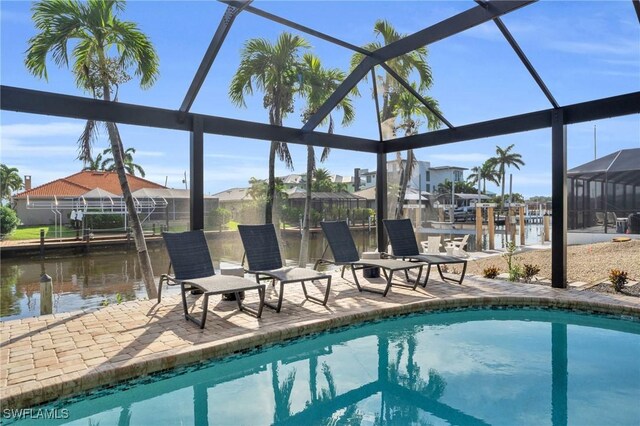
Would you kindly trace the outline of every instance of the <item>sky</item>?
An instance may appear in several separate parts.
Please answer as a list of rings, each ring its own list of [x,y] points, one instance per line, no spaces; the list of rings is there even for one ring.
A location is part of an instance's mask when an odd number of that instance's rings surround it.
[[[631,1],[542,1],[510,13],[502,18],[560,105],[566,105],[640,90],[640,26]],[[550,108],[548,101],[494,24],[489,22],[429,46],[428,59],[435,83],[428,94],[438,101],[444,116],[455,126]],[[170,109],[178,109],[225,10],[225,5],[214,1],[129,1],[120,19],[136,22],[152,41],[160,58],[160,77],[153,87],[143,91],[135,79],[119,87],[119,101]],[[360,46],[374,40],[373,25],[377,19],[387,19],[400,33],[408,35],[476,5],[473,1],[323,1],[256,1],[254,6]],[[77,159],[76,142],[83,128],[84,121],[0,111],[0,162],[19,169],[20,175],[31,175],[34,187],[82,170],[83,164]],[[451,165],[472,168],[495,154],[496,146],[505,147],[512,144],[527,165],[513,172],[513,190],[527,196],[551,194],[551,129],[534,131],[416,150],[416,157],[435,166]],[[228,86],[239,64],[242,45],[250,38],[265,38],[273,42],[282,31],[297,32],[244,11],[236,19],[192,107],[192,112],[267,123],[269,118],[260,94],[247,98],[247,108],[238,108],[229,101]],[[29,38],[36,34],[31,18],[30,2],[0,0],[0,82],[5,85],[86,97],[75,85],[71,72],[48,62],[49,81],[30,76],[23,64]],[[269,142],[205,134],[205,192],[211,194],[235,187],[246,187],[251,177],[266,178]],[[175,188],[184,188],[183,177],[189,169],[189,133],[120,124],[124,146],[136,148],[135,161],[143,167],[149,180]],[[625,148],[640,148],[640,114],[568,126],[568,168],[594,160],[594,125],[598,157]],[[357,120],[349,127],[336,126],[335,133],[374,139],[379,138],[370,80],[359,83],[361,97],[354,99]],[[355,167],[375,169],[376,155],[334,149],[322,166],[337,174],[351,176]],[[348,71],[352,51],[303,34],[325,66]],[[306,168],[306,147],[290,144],[295,170],[289,171],[279,162],[276,174],[303,173]],[[284,120],[286,126],[301,127],[302,100],[297,100],[295,111]],[[104,133],[93,149],[96,155],[109,145]],[[499,188],[489,185],[488,190],[500,193]],[[341,120],[340,112],[335,112],[336,122]]]

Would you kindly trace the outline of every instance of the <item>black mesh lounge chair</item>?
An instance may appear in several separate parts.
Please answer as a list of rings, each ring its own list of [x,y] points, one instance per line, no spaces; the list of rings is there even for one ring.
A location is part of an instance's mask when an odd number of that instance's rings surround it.
[[[412,225],[410,219],[401,219],[397,220],[383,220],[383,222],[388,234],[393,253],[393,257],[414,262],[424,262],[428,264],[424,286],[428,283],[430,270],[433,265],[437,266],[438,272],[443,280],[455,282],[461,284],[465,275],[467,264],[467,260],[452,256],[432,254],[421,254],[417,245]],[[460,279],[458,280],[445,276],[441,269],[441,265],[446,264],[457,264],[462,263],[463,267]]]
[[[174,275],[165,274],[161,276],[158,294],[158,303],[161,298],[162,285],[165,281],[170,285],[180,285],[185,318],[204,328],[208,309],[208,300],[211,295],[230,293],[235,293],[239,310],[248,312],[259,318],[263,309],[265,294],[265,286],[242,277],[215,275],[214,269],[203,230],[178,233],[162,233],[169,255],[170,261],[174,271]],[[188,312],[186,293],[193,290],[200,290],[203,294],[202,319],[197,319]],[[254,289],[258,290],[260,300],[257,311],[242,305],[240,292]]]
[[[280,288],[277,306],[265,301],[265,305],[280,312],[282,304],[285,284],[300,282],[306,299],[326,305],[330,292],[331,280],[331,275],[322,274],[310,269],[295,267],[288,267],[283,265],[275,229],[272,223],[264,225],[238,225],[248,264],[247,272],[255,274],[257,282],[270,279],[274,285],[276,281],[280,281]],[[308,294],[305,282],[327,279],[325,294],[322,299],[314,297]]]
[[[408,286],[415,290],[419,282],[424,264],[407,262],[393,259],[360,259],[357,249],[350,232],[346,221],[337,221],[335,222],[321,222],[321,226],[333,254],[334,260],[332,261],[324,259],[324,252],[321,259],[317,261],[315,267],[321,264],[332,264],[351,267],[353,277],[356,285],[359,291],[367,291],[377,293],[386,296],[392,285],[393,276],[394,272],[400,271],[404,271],[408,282],[409,282],[407,271],[411,269],[418,269],[418,275],[416,281],[409,285],[398,283],[393,283],[399,285]],[[384,290],[375,289],[361,286],[356,275],[356,270],[368,268],[376,267],[382,269],[387,282]]]

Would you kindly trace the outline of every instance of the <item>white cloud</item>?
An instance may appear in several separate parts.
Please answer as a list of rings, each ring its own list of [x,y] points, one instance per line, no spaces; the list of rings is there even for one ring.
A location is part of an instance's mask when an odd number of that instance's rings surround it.
[[[481,153],[461,153],[459,154],[434,154],[429,157],[432,159],[445,161],[458,162],[477,163],[481,163],[487,160],[491,156]]]
[[[164,152],[156,151],[152,151],[136,150],[135,157],[162,157],[166,155]]]
[[[69,136],[69,135],[78,137],[84,129],[84,124],[76,122],[51,122],[53,123],[41,124],[10,124],[0,126],[0,134],[4,143],[5,138],[28,138],[39,137],[62,136]]]
[[[244,155],[228,154],[206,154],[205,157],[210,158],[224,159],[239,160],[260,161],[264,161],[265,158],[263,157],[254,156],[254,157]]]
[[[73,159],[77,153],[77,146],[73,143],[62,145],[36,144],[29,144],[16,139],[5,138],[3,137],[1,141],[1,153],[3,158],[19,158],[26,155],[34,157],[59,156],[71,156]]]
[[[630,53],[637,51],[637,42],[630,40],[607,40],[609,41],[599,43],[591,41],[586,42],[578,41],[557,41],[551,46],[557,50],[571,53],[582,54],[595,54],[612,55],[629,56]]]

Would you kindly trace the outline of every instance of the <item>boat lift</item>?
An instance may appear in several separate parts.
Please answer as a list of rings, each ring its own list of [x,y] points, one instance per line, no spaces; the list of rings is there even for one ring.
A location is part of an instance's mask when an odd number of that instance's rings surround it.
[[[99,198],[80,196],[81,197],[59,199],[54,195],[53,199],[41,200],[27,198],[26,208],[31,209],[50,210],[54,216],[54,238],[62,238],[63,212],[61,211],[68,210],[80,214],[82,218],[87,215],[116,214],[124,216],[124,228],[127,229],[128,212],[124,198],[116,196],[105,191],[98,191],[92,190],[101,196]],[[145,216],[140,220],[142,224],[157,210],[167,209],[168,203],[164,197],[158,197],[133,197],[134,203],[136,207],[136,214]],[[84,220],[82,220],[82,234],[85,230]]]

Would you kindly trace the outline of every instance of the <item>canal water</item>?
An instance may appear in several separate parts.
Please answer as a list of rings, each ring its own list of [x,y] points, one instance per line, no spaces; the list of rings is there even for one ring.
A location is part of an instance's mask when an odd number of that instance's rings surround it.
[[[40,278],[43,272],[53,278],[53,313],[67,312],[83,309],[92,309],[129,300],[149,298],[141,278],[140,269],[136,252],[132,250],[91,250],[88,254],[59,256],[50,253],[43,259],[32,257],[3,258],[0,267],[0,319],[5,320],[36,316],[41,314],[40,291]],[[240,264],[243,256],[243,247],[237,232],[208,233],[208,240],[215,267]],[[297,262],[300,246],[300,232],[290,231],[282,232],[281,241],[285,258],[292,263]],[[156,276],[168,272],[169,260],[165,249],[161,242],[149,246],[153,269]],[[375,228],[351,231],[359,251],[376,251],[376,237]],[[475,237],[471,231],[431,230],[427,233],[419,233],[417,237],[419,241],[433,235],[441,235],[445,238],[460,237],[460,233],[471,233],[467,250],[472,251],[476,250]],[[321,257],[326,244],[322,232],[313,232],[310,237],[310,258],[312,262]],[[527,243],[540,243],[540,226],[527,226]],[[503,234],[497,234],[495,248],[504,248],[506,242]],[[179,294],[177,286],[162,290],[164,294]]]

